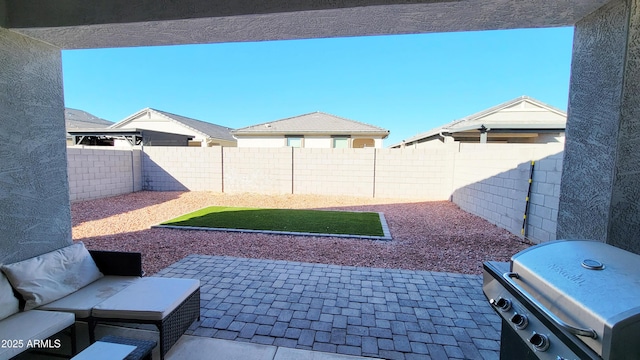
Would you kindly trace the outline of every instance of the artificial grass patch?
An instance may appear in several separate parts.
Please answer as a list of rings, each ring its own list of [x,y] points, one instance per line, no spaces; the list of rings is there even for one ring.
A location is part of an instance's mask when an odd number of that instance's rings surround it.
[[[289,209],[267,209],[211,206],[162,223],[161,225],[213,228],[280,231],[328,234],[358,235],[369,236],[384,236],[379,214],[374,212],[357,212]]]

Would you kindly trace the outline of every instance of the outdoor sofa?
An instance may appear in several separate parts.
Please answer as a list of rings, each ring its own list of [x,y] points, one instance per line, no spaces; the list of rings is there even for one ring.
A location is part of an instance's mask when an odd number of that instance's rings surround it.
[[[0,273],[0,359],[8,359],[30,349],[39,347],[39,342],[47,339],[65,330],[70,331],[72,341],[72,353],[75,353],[75,319],[73,314],[62,312],[36,310],[20,311],[19,300],[14,294],[13,290],[7,279],[1,271]],[[55,347],[57,345],[55,342],[51,345],[46,345]],[[38,344],[34,343],[38,340]]]
[[[156,326],[159,332],[160,353],[162,358],[192,323],[200,317],[200,280],[156,277],[143,277],[140,253],[101,251],[88,251],[83,243],[79,242],[64,248],[16,263],[0,266],[2,271],[15,291],[21,298],[23,313],[48,312],[69,315],[76,321],[82,321],[88,324],[90,343],[95,341],[95,328],[98,323],[125,323],[152,324]],[[75,339],[71,342],[75,347]]]

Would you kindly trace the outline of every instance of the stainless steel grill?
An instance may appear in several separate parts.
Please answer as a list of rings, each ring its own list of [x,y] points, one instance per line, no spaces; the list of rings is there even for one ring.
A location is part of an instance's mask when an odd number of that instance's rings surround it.
[[[484,264],[484,292],[492,306],[502,318],[501,359],[607,359],[640,359],[640,256],[600,242],[580,240],[562,240],[535,246],[514,255],[509,263],[488,262]]]

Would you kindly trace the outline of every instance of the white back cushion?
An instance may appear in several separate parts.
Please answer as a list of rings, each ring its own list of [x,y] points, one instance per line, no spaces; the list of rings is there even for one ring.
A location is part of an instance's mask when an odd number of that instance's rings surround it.
[[[18,299],[14,296],[12,287],[5,276],[1,271],[0,274],[0,320],[1,320],[15,313],[19,312],[19,304]]]
[[[19,262],[0,266],[13,286],[26,299],[25,310],[29,310],[58,299],[70,294],[103,276],[82,242]]]

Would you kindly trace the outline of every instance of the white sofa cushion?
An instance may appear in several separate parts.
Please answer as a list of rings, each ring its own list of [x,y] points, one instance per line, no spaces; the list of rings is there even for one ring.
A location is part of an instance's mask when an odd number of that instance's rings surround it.
[[[80,242],[39,256],[15,263],[0,266],[13,286],[26,300],[25,310],[29,310],[63,297],[89,284],[103,276],[96,265],[84,244]]]
[[[119,276],[105,276],[90,284],[62,298],[38,307],[38,310],[61,311],[74,313],[77,319],[87,318],[91,315],[91,311],[93,307],[112,296],[141,278],[138,277]]]
[[[95,306],[92,311],[92,316],[99,318],[132,319],[139,320],[162,320],[200,287],[200,280],[177,278],[147,277],[140,279],[131,285],[120,291],[108,299]]]
[[[19,303],[18,299],[14,296],[12,287],[5,276],[1,271],[0,274],[0,320],[1,320],[15,313],[19,312]]]
[[[27,350],[27,345],[30,340],[44,340],[71,326],[75,321],[74,315],[70,313],[32,310],[31,311],[21,312],[2,320],[2,326],[0,326],[0,339],[7,340],[18,340],[9,344],[4,344],[10,346],[0,347],[0,359],[7,359]],[[23,341],[21,347],[19,341]]]

